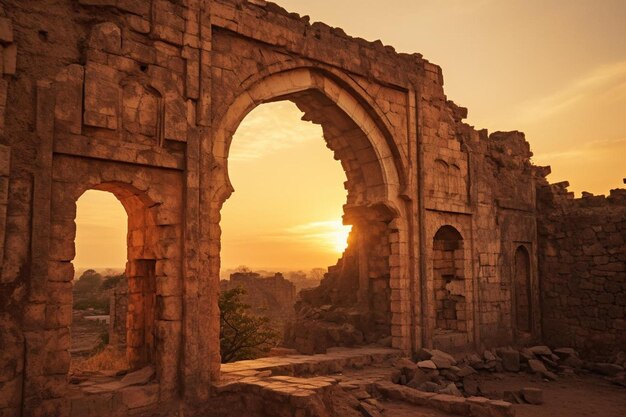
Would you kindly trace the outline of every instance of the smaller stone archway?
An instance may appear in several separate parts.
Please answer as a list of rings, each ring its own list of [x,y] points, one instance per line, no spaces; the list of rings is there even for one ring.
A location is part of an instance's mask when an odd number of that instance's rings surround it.
[[[156,310],[156,278],[155,273],[158,238],[158,233],[154,216],[150,209],[154,204],[146,194],[138,190],[131,185],[118,182],[104,182],[85,189],[80,189],[76,201],[88,190],[95,190],[108,192],[114,195],[121,204],[126,212],[128,219],[127,246],[127,261],[125,271],[128,287],[128,307],[126,317],[126,356],[130,369],[137,369],[145,365],[154,364],[156,359],[155,332]]]
[[[467,332],[467,309],[466,300],[464,240],[462,236],[454,227],[447,225],[440,228],[435,235],[433,241],[433,274],[435,297],[435,332]]]
[[[530,334],[533,330],[532,294],[531,279],[531,258],[528,250],[523,244],[516,248],[514,257],[513,288],[514,298],[513,303],[515,327],[518,333],[525,334]]]
[[[72,319],[72,281],[74,274],[76,202],[88,190],[98,190],[113,193],[128,214],[127,257],[126,273],[129,286],[129,309],[127,317],[127,353],[131,370],[147,364],[154,366],[157,383],[154,388],[160,400],[172,398],[178,395],[181,343],[182,302],[181,297],[180,262],[182,247],[178,238],[181,234],[181,178],[177,171],[160,170],[56,154],[53,161],[49,218],[49,246],[46,252],[46,293],[40,304],[33,303],[31,308],[41,308],[44,313],[43,328],[33,326],[26,352],[26,371],[33,376],[24,382],[25,404],[36,404],[43,399],[55,399],[60,406],[67,407],[70,401],[68,378],[70,363],[70,340],[69,329]],[[51,389],[44,392],[40,389],[42,382]]]

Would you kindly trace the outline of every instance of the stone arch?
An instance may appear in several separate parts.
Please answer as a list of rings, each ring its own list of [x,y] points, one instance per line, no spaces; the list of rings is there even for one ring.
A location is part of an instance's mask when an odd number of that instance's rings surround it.
[[[363,307],[364,314],[372,316],[367,320],[378,323],[376,327],[385,331],[387,336],[392,336],[392,345],[408,350],[410,346],[408,325],[400,317],[408,311],[405,278],[409,266],[401,262],[401,253],[406,253],[408,227],[403,212],[405,205],[398,196],[404,182],[399,153],[385,124],[369,106],[366,99],[360,96],[332,75],[318,68],[301,67],[269,74],[253,82],[243,83],[247,87],[230,104],[221,117],[214,121],[213,159],[211,200],[215,218],[219,222],[221,206],[234,190],[228,176],[228,155],[232,138],[240,123],[250,111],[260,104],[284,100],[292,101],[304,114],[303,119],[321,125],[326,143],[342,166],[346,175],[347,203],[344,207],[344,223],[354,225],[350,246],[360,248],[358,253],[348,250],[344,255],[344,265],[350,262],[347,257],[359,263],[357,297],[362,305],[387,304],[379,317],[373,317],[374,308]],[[220,224],[213,224],[211,241],[215,249],[211,252],[219,254]],[[385,259],[376,263],[367,261],[365,254],[374,251],[374,247],[381,248]],[[212,275],[219,275],[219,256],[210,259]],[[376,219],[376,233],[368,233],[368,218]],[[392,297],[403,300],[392,308],[390,301]],[[376,236],[377,242],[364,242],[371,236]],[[385,215],[381,217],[381,207],[385,207]],[[369,293],[375,287],[380,294]],[[367,274],[377,275],[370,281]],[[378,278],[378,283],[371,285]],[[372,268],[381,270],[376,272]]]
[[[155,270],[157,255],[158,233],[154,216],[150,209],[155,204],[146,193],[141,191],[129,184],[113,181],[94,184],[86,184],[82,187],[77,187],[74,201],[74,205],[86,191],[91,190],[105,191],[113,194],[124,208],[128,217],[127,250],[127,261],[125,273],[128,284],[128,308],[126,322],[127,359],[131,370],[155,362],[156,283]],[[76,229],[70,237],[74,243]]]
[[[93,189],[110,192],[116,196],[128,214],[127,257],[126,273],[129,285],[130,303],[137,308],[128,312],[128,353],[130,365],[134,368],[147,364],[153,365],[157,375],[159,399],[175,396],[178,382],[181,341],[180,331],[182,316],[181,284],[179,262],[182,248],[175,237],[180,235],[182,180],[178,172],[123,165],[119,163],[55,154],[52,166],[49,247],[44,261],[47,269],[46,293],[39,304],[33,303],[31,308],[44,308],[46,339],[34,338],[31,347],[26,351],[28,372],[40,378],[32,378],[26,382],[24,389],[26,401],[36,401],[40,395],[37,383],[42,380],[55,389],[54,393],[43,394],[55,398],[63,398],[68,391],[67,376],[70,364],[70,330],[72,311],[72,281],[74,274],[76,202],[85,191]]]
[[[455,228],[449,225],[444,225],[438,229],[433,238],[433,273],[435,304],[435,330],[441,332],[468,332],[467,303],[466,299],[467,293],[465,280],[466,280],[464,240],[460,232]]]
[[[397,196],[401,181],[401,170],[396,164],[396,151],[389,133],[380,128],[381,121],[371,115],[370,111],[363,106],[360,99],[322,71],[309,68],[299,68],[272,74],[251,85],[232,102],[225,114],[217,124],[213,149],[215,168],[222,179],[223,186],[216,190],[216,200],[223,203],[233,191],[228,174],[227,163],[228,154],[232,137],[240,123],[251,110],[262,103],[274,101],[289,100],[295,103],[305,114],[304,119],[321,125],[329,148],[335,153],[335,158],[341,162],[347,176],[348,204],[364,204],[392,200]]]
[[[514,262],[514,311],[515,327],[518,332],[528,333],[532,332],[532,314],[531,260],[529,252],[525,245],[520,245],[515,249]]]

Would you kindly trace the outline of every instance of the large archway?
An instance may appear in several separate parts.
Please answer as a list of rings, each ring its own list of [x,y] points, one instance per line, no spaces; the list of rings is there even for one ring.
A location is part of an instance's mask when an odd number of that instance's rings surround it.
[[[304,114],[303,119],[321,125],[327,146],[341,164],[346,175],[347,202],[344,208],[343,223],[353,227],[348,248],[335,269],[335,278],[326,280],[325,286],[333,286],[334,296],[331,300],[327,295],[319,295],[333,305],[348,304],[358,311],[363,340],[372,341],[388,337],[394,347],[409,349],[409,326],[400,318],[405,311],[408,286],[400,283],[406,276],[407,266],[400,263],[400,254],[407,241],[407,228],[403,221],[406,217],[402,215],[403,205],[399,198],[402,179],[399,173],[397,153],[383,120],[364,98],[328,73],[308,68],[301,68],[265,76],[249,84],[244,92],[238,95],[215,125],[213,148],[213,199],[216,211],[215,218],[219,219],[219,210],[233,190],[228,173],[228,155],[233,135],[242,120],[252,109],[263,103],[285,100],[293,102]],[[211,242],[216,248],[211,253],[219,253],[219,227],[214,227],[217,234],[212,236]],[[211,271],[220,271],[220,257],[210,257]],[[392,297],[399,301],[392,310],[391,301]],[[346,297],[337,297],[338,293],[345,293]]]

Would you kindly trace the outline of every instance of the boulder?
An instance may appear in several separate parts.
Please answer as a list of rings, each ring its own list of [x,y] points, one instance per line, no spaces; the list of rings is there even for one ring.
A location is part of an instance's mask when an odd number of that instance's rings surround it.
[[[482,359],[477,354],[473,353],[466,357],[466,360],[470,365],[474,363],[482,362]]]
[[[528,361],[532,359],[536,359],[535,353],[531,352],[528,348],[524,348],[520,350],[520,355],[523,360]]]
[[[460,377],[454,372],[450,369],[445,369],[441,371],[441,376],[445,378],[450,381],[456,382],[460,380]]]
[[[419,368],[426,369],[438,369],[435,363],[431,360],[425,360],[417,363],[417,365]]]
[[[462,365],[457,373],[458,376],[462,378],[463,378],[469,375],[476,374],[477,372],[474,368],[468,365]]]
[[[417,365],[408,358],[402,358],[397,360],[393,364],[395,368],[399,369],[404,376],[405,376],[407,381],[409,381],[413,378],[415,371],[419,369]]]
[[[381,414],[376,407],[364,402],[360,402],[358,406],[358,410],[362,416],[369,417],[379,417],[383,416]]]
[[[531,352],[536,355],[540,355],[551,356],[552,352],[548,346],[541,345],[539,346],[534,346],[527,349]]]
[[[535,359],[532,359],[528,361],[530,368],[533,373],[538,373],[542,374],[547,371],[547,369],[543,363],[539,360]]]
[[[437,392],[441,387],[437,384],[433,382],[428,381],[424,383],[419,387],[420,390],[428,392]]]
[[[497,358],[491,351],[487,350],[485,350],[483,354],[484,358],[487,362],[491,361],[495,361]]]
[[[525,401],[530,404],[538,405],[543,403],[543,392],[541,389],[529,387],[524,387],[521,391],[522,396]]]
[[[412,379],[408,381],[406,385],[412,388],[417,389],[424,383],[430,380],[430,379],[429,375],[420,369],[418,367],[413,374],[413,378]]]
[[[478,380],[473,376],[466,376],[463,380],[463,386],[464,390],[468,395],[473,396],[478,395],[479,391],[479,389]]]
[[[447,369],[451,368],[454,364],[456,362],[452,362],[446,357],[437,355],[433,355],[433,357],[429,360],[431,361],[436,365],[437,369]]]
[[[550,371],[546,370],[548,371],[543,372],[542,375],[546,379],[554,381],[558,379],[558,376],[554,373]]]
[[[520,355],[518,351],[511,349],[499,351],[499,355],[502,359],[502,365],[504,370],[510,372],[520,372]]]
[[[619,373],[624,371],[623,367],[619,365],[608,363],[597,363],[593,366],[592,370],[603,375],[608,376],[614,376]]]
[[[458,397],[463,397],[462,393],[460,391],[456,386],[454,383],[450,383],[444,388],[439,390],[438,392],[439,394],[443,394],[452,395]]]
[[[503,400],[513,404],[519,404],[523,403],[523,401],[522,396],[520,391],[504,391],[503,394]]]
[[[584,363],[583,362],[578,356],[571,356],[566,358],[562,361],[563,365],[576,369],[578,369],[582,368]]]
[[[361,402],[359,405],[359,409],[362,413],[363,416],[370,417],[381,417],[381,414],[377,407],[373,405],[366,402]]]
[[[444,358],[453,365],[456,365],[457,363],[456,359],[451,355],[447,353],[440,350],[434,349],[430,352],[432,353],[432,357],[439,357]]]
[[[563,348],[554,349],[553,352],[555,354],[561,359],[565,359],[569,357],[574,356],[578,357],[578,353],[572,348],[565,347]]]

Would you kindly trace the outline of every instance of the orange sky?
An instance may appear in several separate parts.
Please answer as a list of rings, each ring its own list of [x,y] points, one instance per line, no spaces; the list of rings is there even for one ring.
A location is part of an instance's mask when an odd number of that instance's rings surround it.
[[[469,124],[490,130],[520,130],[525,132],[535,154],[535,164],[552,166],[551,182],[569,180],[573,191],[606,194],[610,188],[623,187],[622,178],[626,177],[626,0],[388,0],[384,1],[354,0],[284,0],[279,3],[287,9],[343,29],[349,34],[371,40],[379,39],[403,52],[418,52],[443,68],[447,96],[458,104],[469,108]],[[235,192],[223,208],[223,267],[308,268],[333,264],[338,257],[337,244],[341,206],[345,202],[344,173],[324,144],[319,127],[298,120],[300,112],[291,103],[274,103],[259,107],[244,120],[233,141],[229,168]],[[125,213],[113,196],[99,192],[89,192],[79,202],[76,267],[124,266],[125,258]]]

